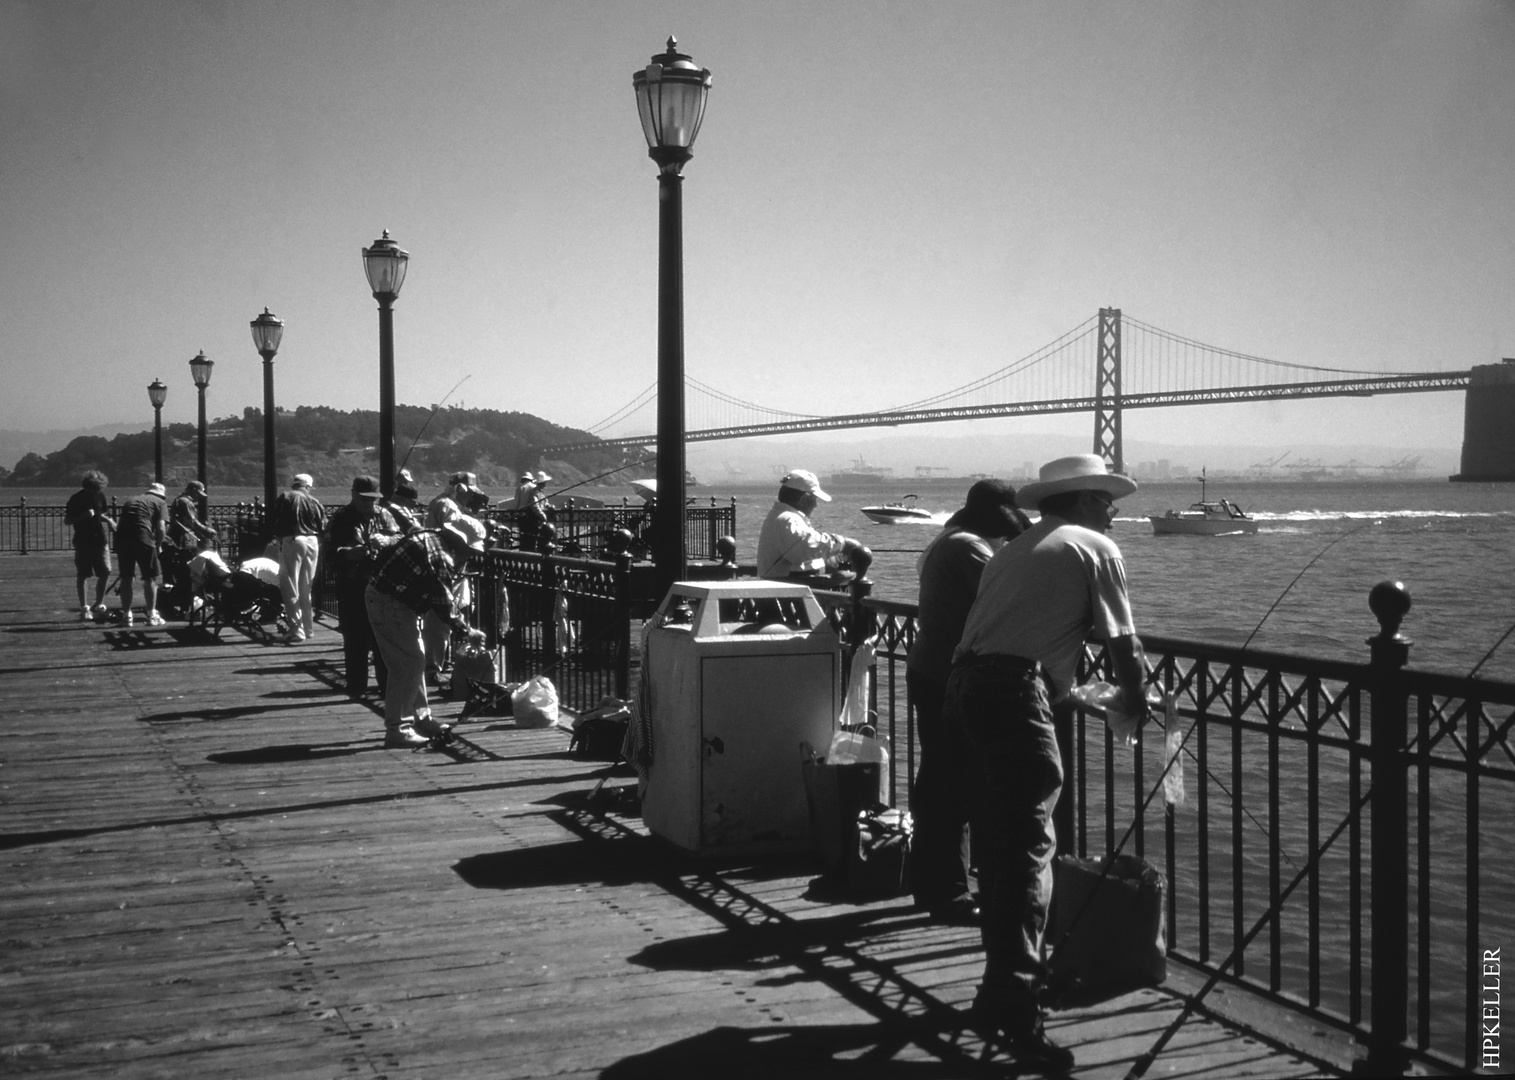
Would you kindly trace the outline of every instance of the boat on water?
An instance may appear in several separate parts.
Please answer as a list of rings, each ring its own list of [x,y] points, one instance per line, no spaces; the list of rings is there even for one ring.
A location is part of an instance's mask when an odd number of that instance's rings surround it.
[[[1258,522],[1235,504],[1223,498],[1215,502],[1208,501],[1206,497],[1207,478],[1203,469],[1202,474],[1197,480],[1201,483],[1201,500],[1190,505],[1186,511],[1170,510],[1162,515],[1148,515],[1156,535],[1197,535],[1212,536],[1257,534]]]
[[[920,508],[915,504],[916,495],[910,494],[903,497],[904,501],[876,506],[862,507],[861,512],[875,523],[888,525],[917,522],[932,523],[935,519],[931,512]]]
[[[894,477],[893,467],[869,465],[860,457],[854,460],[850,468],[836,470],[829,473],[823,478],[823,484],[827,487],[852,487],[865,486],[892,481]]]

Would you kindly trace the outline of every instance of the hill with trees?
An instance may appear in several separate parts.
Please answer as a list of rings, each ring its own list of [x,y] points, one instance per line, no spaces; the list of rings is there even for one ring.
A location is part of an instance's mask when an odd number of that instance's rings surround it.
[[[576,452],[561,460],[543,461],[540,448],[592,438],[583,431],[562,427],[528,413],[466,408],[426,408],[402,405],[396,407],[396,464],[409,468],[423,488],[441,486],[450,473],[466,470],[478,473],[483,486],[511,486],[522,469],[545,469],[561,482],[578,481],[628,464],[635,458],[616,450]],[[355,474],[378,474],[378,413],[371,410],[344,411],[322,406],[302,406],[292,411],[278,410],[275,419],[275,443],[281,489],[295,472],[309,472],[322,487],[345,487]],[[0,483],[7,486],[72,487],[86,470],[99,469],[119,488],[151,482],[154,469],[154,434],[151,430],[113,436],[79,436],[51,454],[26,453],[8,473],[0,467]],[[207,425],[207,481],[210,487],[260,487],[263,482],[263,417],[261,409],[248,407],[240,418],[217,419]],[[198,427],[182,423],[165,425],[163,432],[164,478],[170,489],[196,477]]]

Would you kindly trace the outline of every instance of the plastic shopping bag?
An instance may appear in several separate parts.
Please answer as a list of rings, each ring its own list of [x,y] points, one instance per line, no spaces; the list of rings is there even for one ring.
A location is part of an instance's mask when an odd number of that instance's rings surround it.
[[[513,713],[518,728],[539,728],[552,726],[558,720],[558,696],[552,682],[544,676],[533,677],[516,689],[512,696]]]
[[[843,765],[863,763],[875,763],[878,768],[878,802],[887,803],[888,783],[890,758],[888,749],[871,725],[864,725],[855,731],[849,731],[844,728],[836,731],[825,757],[825,762],[830,765]]]

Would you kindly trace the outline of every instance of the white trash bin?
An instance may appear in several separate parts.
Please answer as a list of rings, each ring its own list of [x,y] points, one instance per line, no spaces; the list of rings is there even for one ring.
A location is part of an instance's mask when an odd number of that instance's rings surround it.
[[[676,583],[659,607],[647,636],[642,676],[649,681],[652,762],[643,803],[643,819],[650,832],[693,854],[810,851],[812,840],[801,766],[801,742],[825,752],[842,697],[840,640],[808,586],[744,578],[736,581]]]

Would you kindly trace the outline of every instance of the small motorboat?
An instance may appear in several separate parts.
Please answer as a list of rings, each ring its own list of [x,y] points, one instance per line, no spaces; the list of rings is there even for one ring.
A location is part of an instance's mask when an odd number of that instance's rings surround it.
[[[937,519],[932,513],[915,505],[916,495],[910,494],[903,497],[904,501],[877,506],[862,507],[861,512],[875,523],[888,525],[917,522],[932,523]]]
[[[1162,515],[1148,515],[1156,535],[1197,535],[1212,536],[1257,534],[1258,522],[1232,502],[1223,498],[1214,503],[1206,500],[1207,478],[1203,469],[1202,474],[1197,480],[1201,483],[1201,500],[1190,505],[1186,511],[1170,510]]]

